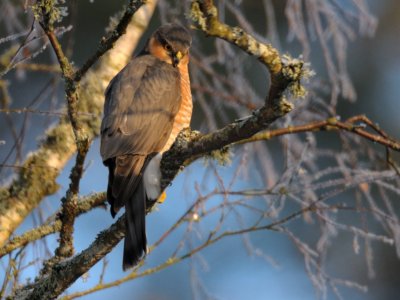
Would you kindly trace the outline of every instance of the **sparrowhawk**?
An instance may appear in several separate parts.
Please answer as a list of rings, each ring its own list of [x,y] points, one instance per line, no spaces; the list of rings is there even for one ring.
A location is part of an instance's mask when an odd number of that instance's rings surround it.
[[[170,148],[182,128],[189,127],[192,113],[192,100],[188,70],[189,50],[192,39],[186,28],[176,24],[168,24],[158,28],[152,35],[139,55],[133,59],[112,79],[105,93],[104,115],[101,126],[101,154],[104,164],[109,170],[107,198],[111,206],[111,213],[113,218],[121,207],[125,206],[126,214],[126,231],[124,244],[123,265],[124,270],[137,264],[146,253],[147,244],[145,226],[146,201],[157,200],[161,193],[160,180],[160,162],[162,154]]]

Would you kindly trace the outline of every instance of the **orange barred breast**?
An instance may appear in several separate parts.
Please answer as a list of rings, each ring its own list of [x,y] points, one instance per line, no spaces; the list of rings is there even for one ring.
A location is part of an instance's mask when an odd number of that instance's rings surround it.
[[[191,119],[193,106],[190,85],[190,81],[188,69],[188,57],[186,57],[186,62],[182,61],[179,66],[179,69],[181,77],[181,95],[182,99],[181,106],[174,120],[173,128],[170,136],[167,142],[161,151],[161,152],[165,152],[171,147],[179,133],[183,129],[190,126]]]

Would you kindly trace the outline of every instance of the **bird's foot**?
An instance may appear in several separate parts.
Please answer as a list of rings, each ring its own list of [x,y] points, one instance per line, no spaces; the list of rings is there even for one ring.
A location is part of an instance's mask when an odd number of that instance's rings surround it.
[[[165,191],[163,192],[162,193],[157,200],[158,203],[163,203],[165,201],[166,197],[167,196]]]

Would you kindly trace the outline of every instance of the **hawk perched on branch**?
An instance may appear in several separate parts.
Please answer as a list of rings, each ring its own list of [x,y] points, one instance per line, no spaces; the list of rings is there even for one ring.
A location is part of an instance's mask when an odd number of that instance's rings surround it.
[[[105,93],[104,116],[101,126],[101,154],[104,165],[108,167],[109,171],[107,198],[111,206],[111,213],[113,218],[121,207],[125,206],[126,212],[126,232],[124,245],[123,270],[134,266],[146,253],[145,215],[146,211],[146,200],[156,201],[160,196],[161,192],[160,181],[160,162],[162,154],[170,148],[182,128],[189,127],[192,113],[192,100],[188,70],[189,50],[192,40],[188,31],[182,26],[175,24],[167,24],[157,29],[153,34],[140,54],[129,62],[111,81]]]

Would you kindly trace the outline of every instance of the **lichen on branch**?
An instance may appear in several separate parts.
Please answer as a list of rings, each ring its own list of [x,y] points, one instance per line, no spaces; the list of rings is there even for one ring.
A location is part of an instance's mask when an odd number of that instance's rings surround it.
[[[232,27],[219,21],[218,16],[218,10],[212,0],[193,0],[191,6],[190,17],[200,30],[209,36],[217,37],[225,40],[235,45],[247,53],[256,58],[268,68],[271,76],[271,84],[269,98],[270,103],[273,103],[273,99],[281,96],[286,89],[288,93],[295,98],[304,97],[307,91],[301,83],[302,79],[306,79],[313,75],[309,64],[304,62],[301,58],[293,58],[288,55],[281,55],[278,50],[270,44],[262,43],[239,27]]]
[[[46,26],[47,29],[52,30],[54,29],[54,24],[60,22],[63,17],[67,16],[68,13],[67,6],[62,6],[62,4],[65,4],[65,0],[41,0],[35,2],[31,7],[33,13],[36,20],[40,23]]]

